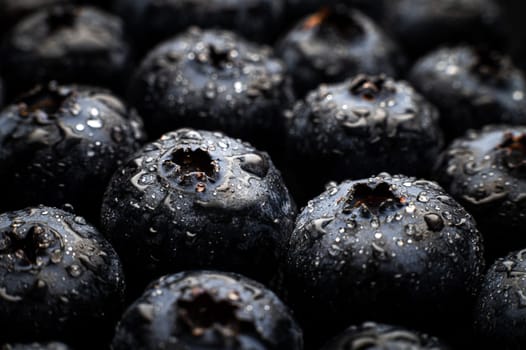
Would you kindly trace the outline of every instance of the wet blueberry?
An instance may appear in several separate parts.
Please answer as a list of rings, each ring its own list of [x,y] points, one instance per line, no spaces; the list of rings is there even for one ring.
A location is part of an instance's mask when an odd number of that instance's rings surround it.
[[[365,180],[348,181],[335,185],[309,203],[298,216],[283,264],[284,280],[282,290],[304,328],[306,336],[315,341],[334,334],[347,325],[372,319],[421,329],[439,335],[454,338],[464,337],[465,326],[471,327],[470,318],[471,302],[484,269],[482,240],[471,216],[436,183],[403,176],[391,176],[385,173]]]
[[[437,158],[442,145],[442,136],[438,123],[438,111],[405,82],[393,80],[384,76],[372,76],[360,75],[341,84],[321,86],[296,105],[288,121],[289,129],[288,149],[290,166],[295,172],[290,183],[296,185],[298,200],[314,195],[322,190],[324,184],[332,180],[339,181],[350,178],[360,178],[384,171],[422,176],[426,175]]]
[[[166,276],[152,283],[138,300],[128,308],[118,326],[113,343],[113,349],[210,349],[299,350],[303,349],[302,333],[284,304],[269,290],[262,285],[243,276],[227,273],[203,271],[195,271]]]
[[[371,322],[367,322],[359,326],[351,326],[344,332],[325,345],[321,350],[444,350],[448,349],[445,345],[441,344],[439,340],[426,334],[423,334],[399,327]]]
[[[168,38],[180,33],[192,26],[203,28],[219,28],[232,30],[249,39],[260,42],[268,42],[276,38],[284,20],[284,5],[282,0],[177,0],[167,1],[145,0],[116,0],[115,9],[125,20],[129,31],[140,50],[145,50]]]
[[[509,58],[495,52],[464,46],[453,48],[444,48],[433,52],[419,60],[412,69],[410,76],[411,81],[418,90],[440,109],[441,115],[441,124],[447,136],[452,137],[462,135],[470,128],[479,128],[486,124],[495,123],[526,124],[526,81],[521,71],[515,67]]]
[[[50,343],[44,344],[35,343],[27,344],[4,344],[0,349],[3,350],[69,350],[70,348],[66,345],[62,343],[54,342]]]
[[[102,343],[111,337],[116,316],[120,313],[124,291],[123,274],[119,260],[114,250],[99,232],[82,218],[61,210],[42,206],[0,215],[0,330],[0,342],[17,342],[50,341],[57,339],[67,340],[82,347]]]
[[[526,287],[526,250],[521,250],[509,254],[505,257],[498,259],[489,269],[484,280],[474,313],[475,329],[480,341],[480,349],[492,349],[518,350],[526,348],[526,297],[525,293]]]
[[[283,65],[280,60],[273,58],[270,48],[253,45],[230,32],[213,30],[202,31],[195,28],[159,46],[150,53],[136,73],[130,88],[129,99],[145,117],[145,124],[151,135],[157,136],[180,127],[194,127],[210,130],[221,130],[233,137],[240,137],[266,149],[274,147],[283,132],[284,117],[282,111],[288,105],[291,98],[291,92]]]
[[[387,31],[392,34],[411,56],[416,57],[440,45],[447,44],[454,44],[467,42],[478,43],[500,47],[506,46],[507,41],[505,37],[507,29],[499,2],[492,0],[443,0],[439,1],[417,0],[389,0],[384,2],[383,21]]]
[[[436,166],[436,176],[438,180],[450,194],[462,203],[470,213],[474,216],[485,239],[487,257],[490,261],[511,251],[526,246],[526,233],[524,229],[526,222],[525,214],[526,210],[526,127],[520,126],[489,126],[480,131],[470,131],[465,137],[455,140],[444,152]]]
[[[60,206],[69,203],[73,205],[78,213],[98,220],[102,195],[111,175],[125,157],[137,150],[144,136],[140,120],[133,112],[127,111],[122,102],[111,94],[103,90],[76,86],[60,86],[52,83],[44,87],[38,87],[3,110],[0,115],[0,182],[5,184],[1,206],[5,209],[17,209],[25,206],[42,204]]]
[[[147,145],[133,156],[115,173],[105,194],[102,210],[102,223],[108,237],[119,253],[130,276],[129,283],[135,282],[140,286],[153,278],[166,273],[198,268],[211,268],[239,272],[266,282],[276,273],[277,259],[288,239],[294,225],[295,207],[279,173],[266,153],[260,152],[251,146],[218,133],[181,129],[164,135],[160,140]]]
[[[359,73],[374,74],[386,74],[390,76],[397,76],[404,64],[404,59],[397,45],[370,19],[361,13],[343,6],[338,6],[333,8],[324,7],[318,12],[304,19],[289,32],[279,44],[277,51],[287,65],[294,80],[294,87],[298,95],[302,96],[322,83],[340,82]]]
[[[65,5],[47,8],[30,15],[19,22],[8,35],[3,46],[1,62],[6,85],[11,96],[24,92],[38,83],[45,83],[53,79],[63,83],[89,84],[108,87],[122,91],[127,75],[129,56],[129,49],[125,39],[120,19],[95,8]]]

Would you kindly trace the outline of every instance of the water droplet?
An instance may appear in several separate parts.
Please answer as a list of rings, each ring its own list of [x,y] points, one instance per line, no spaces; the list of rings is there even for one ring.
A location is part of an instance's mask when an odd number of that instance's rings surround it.
[[[88,119],[86,122],[87,125],[92,128],[97,129],[102,128],[103,124],[102,120],[97,118],[98,119]]]
[[[519,101],[524,99],[524,93],[521,91],[514,91],[512,97],[515,101]]]
[[[85,128],[85,126],[84,125],[79,123],[79,125],[78,123],[75,127],[75,130],[79,131],[83,131]]]
[[[255,153],[251,153],[253,154],[248,154],[244,155],[239,158],[241,162],[241,168],[246,171],[260,178],[265,177],[268,172],[270,166],[267,160],[263,157]]]
[[[72,114],[72,115],[76,116],[80,114],[81,110],[81,106],[79,104],[75,103],[71,108],[70,111]]]
[[[429,202],[429,197],[427,196],[427,192],[424,191],[419,194],[418,193],[417,199],[419,202],[423,202],[424,203]]]
[[[312,238],[317,238],[327,233],[325,229],[326,226],[334,220],[334,217],[329,217],[327,218],[319,218],[312,221],[312,228],[313,226],[315,232],[311,232],[314,234]]]
[[[81,225],[86,225],[87,223],[85,219],[83,217],[79,216],[75,216],[74,218],[74,222]]]
[[[61,250],[55,250],[51,253],[50,258],[51,262],[55,264],[57,264],[61,262],[63,257],[63,254]]]
[[[424,219],[429,229],[434,232],[438,232],[442,230],[444,226],[444,223],[440,215],[434,213],[424,214]]]
[[[91,108],[90,111],[90,116],[94,117],[98,117],[100,114],[99,110],[96,108]]]
[[[78,277],[82,274],[82,270],[80,266],[76,264],[71,264],[67,269],[68,273],[73,277]]]

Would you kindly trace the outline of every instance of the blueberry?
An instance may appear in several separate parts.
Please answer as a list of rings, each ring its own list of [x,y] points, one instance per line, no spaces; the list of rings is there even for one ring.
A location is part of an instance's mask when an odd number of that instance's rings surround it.
[[[94,8],[67,5],[43,9],[30,15],[19,22],[7,36],[2,49],[2,66],[6,85],[11,96],[25,91],[38,83],[46,83],[50,80],[55,79],[62,83],[79,83],[105,86],[118,90],[123,90],[129,62],[129,48],[125,41],[121,20],[116,17]]]
[[[232,30],[249,39],[260,42],[269,42],[275,39],[281,29],[284,18],[284,5],[282,0],[182,0],[166,1],[144,0],[115,0],[115,10],[125,19],[129,31],[136,43],[140,51],[144,51],[162,41],[187,29],[191,26],[197,26],[203,28],[219,28]]]
[[[0,335],[0,342],[50,341],[57,338],[71,341],[82,347],[88,344],[96,344],[111,336],[113,324],[123,302],[124,286],[123,274],[119,259],[114,250],[98,231],[81,217],[58,209],[41,206],[3,214],[0,215],[0,327],[2,331]]]
[[[341,84],[322,86],[308,95],[305,100],[297,103],[288,121],[289,133],[288,143],[290,168],[295,169],[295,178],[289,182],[296,185],[299,200],[319,193],[325,184],[331,180],[339,181],[350,178],[360,178],[384,171],[422,176],[426,175],[437,158],[442,145],[442,136],[438,123],[438,112],[406,82],[394,80],[384,76],[373,76],[360,75]]]
[[[511,251],[526,246],[526,236],[524,229],[526,222],[524,215],[526,208],[526,127],[522,126],[488,126],[480,131],[471,131],[465,136],[456,140],[446,149],[436,165],[436,177],[448,192],[463,204],[468,211],[474,216],[485,239],[487,257],[490,261]]]
[[[195,271],[166,276],[152,283],[138,300],[128,308],[118,326],[113,342],[113,350],[131,349],[234,349],[269,350],[273,349],[294,350],[302,349],[302,333],[285,306],[273,293],[262,285],[240,275],[226,273],[203,271]]]
[[[325,345],[321,350],[418,350],[445,350],[449,349],[437,339],[426,334],[423,334],[399,327],[371,322],[367,322],[359,326],[351,326],[344,332]]]
[[[4,344],[0,349],[3,350],[69,350],[70,348],[66,345],[62,343],[54,342],[50,343],[44,344],[35,343],[27,344]]]
[[[375,177],[354,181],[346,181],[329,189],[308,203],[299,215],[283,261],[283,291],[305,329],[305,334],[315,339],[325,335],[334,335],[339,329],[353,323],[374,320],[414,327],[440,335],[459,336],[470,319],[466,320],[470,310],[471,300],[476,290],[484,268],[482,240],[471,216],[436,183],[403,176],[391,176],[385,173]]]
[[[130,87],[129,99],[145,117],[145,124],[150,134],[157,136],[181,127],[196,127],[209,130],[221,130],[233,137],[239,137],[270,149],[274,147],[284,128],[284,119],[282,111],[292,99],[290,86],[282,62],[273,57],[269,48],[251,44],[230,32],[214,30],[203,31],[196,29],[191,30],[159,46],[150,53],[136,73]]]
[[[509,350],[514,349],[518,350],[526,348],[526,297],[524,293],[526,286],[526,250],[511,253],[504,257],[497,260],[489,269],[484,280],[474,313],[475,327],[480,343],[480,348],[487,349],[502,349]]]
[[[17,209],[25,206],[42,204],[61,206],[65,203],[72,203],[79,213],[98,220],[100,204],[106,184],[113,172],[124,158],[138,149],[144,136],[139,118],[132,112],[127,111],[122,102],[111,94],[103,90],[76,86],[60,86],[53,83],[43,87],[38,87],[0,112],[0,182],[9,185],[4,187],[2,206],[6,209]]]
[[[340,82],[359,73],[376,74],[384,73],[391,76],[396,76],[402,69],[404,62],[403,56],[395,43],[370,19],[360,12],[343,7],[335,7],[331,9],[324,7],[318,12],[304,19],[290,31],[278,45],[278,52],[286,64],[293,77],[295,90],[301,97],[322,83]]]
[[[442,44],[453,44],[466,42],[505,47],[507,42],[506,35],[507,28],[499,2],[492,0],[448,0],[438,1],[416,0],[390,0],[384,2],[383,23],[387,31],[394,35],[412,57],[417,57]]]
[[[522,124],[526,123],[526,83],[525,78],[521,71],[514,66],[509,58],[493,51],[483,50],[465,46],[439,49],[422,58],[412,69],[410,76],[411,81],[417,89],[441,110],[441,123],[445,132],[450,138],[464,134],[470,128],[479,128],[486,124],[497,123]]]
[[[159,140],[146,146],[134,155],[115,173],[105,194],[102,209],[102,221],[106,234],[119,253],[130,276],[129,283],[135,282],[139,285],[163,274],[198,268],[224,269],[245,274],[267,282],[276,272],[278,256],[286,243],[294,225],[295,207],[279,173],[266,153],[260,152],[249,145],[217,133],[187,129],[166,134]]]

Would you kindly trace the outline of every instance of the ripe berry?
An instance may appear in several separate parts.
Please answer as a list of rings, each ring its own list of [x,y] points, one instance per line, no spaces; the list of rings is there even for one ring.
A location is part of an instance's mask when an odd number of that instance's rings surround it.
[[[523,229],[526,224],[526,218],[524,214],[526,210],[526,127],[520,126],[489,126],[480,131],[471,131],[464,137],[457,139],[446,149],[436,165],[436,176],[438,180],[450,194],[463,204],[468,211],[474,216],[483,235],[486,245],[487,260],[491,261],[511,251],[526,246],[526,236]]]
[[[129,57],[129,49],[125,39],[120,19],[95,8],[63,5],[43,9],[30,15],[19,22],[7,36],[2,51],[2,69],[9,94],[13,96],[26,91],[38,83],[46,83],[50,80],[56,80],[62,83],[89,84],[109,87],[121,91],[127,76]]]
[[[133,156],[115,173],[105,194],[102,210],[102,223],[108,237],[122,258],[131,283],[136,283],[140,288],[143,283],[166,273],[202,268],[211,268],[239,272],[266,282],[275,275],[278,257],[287,241],[294,224],[295,206],[284,184],[280,174],[266,153],[260,152],[251,146],[216,132],[182,129],[165,135],[159,140],[147,145]]]
[[[282,112],[292,98],[290,89],[283,65],[279,60],[273,57],[269,48],[252,44],[230,32],[214,30],[203,31],[196,29],[191,30],[159,46],[150,53],[140,66],[130,86],[129,99],[145,117],[145,124],[150,134],[155,136],[182,127],[192,127],[209,130],[221,130],[233,137],[239,137],[258,145],[263,145],[266,150],[276,144],[284,130],[284,120]]]
[[[299,215],[283,263],[284,282],[283,289],[300,322],[305,327],[306,335],[315,338],[331,335],[349,324],[371,319],[413,327],[438,334],[445,333],[452,338],[462,335],[464,323],[469,323],[470,302],[475,293],[484,268],[482,240],[472,217],[434,182],[401,176],[382,174],[368,179],[344,182],[331,188],[310,202]]]
[[[333,8],[324,7],[318,12],[306,18],[293,28],[278,45],[278,54],[283,59],[292,75],[294,82],[295,91],[302,96],[322,83],[340,82],[359,73],[372,74],[379,74],[384,73],[390,76],[397,76],[404,63],[404,59],[396,44],[371,20],[360,12],[340,6]]]
[[[483,283],[474,314],[475,328],[479,341],[479,348],[488,349],[520,350],[526,348],[526,297],[524,293],[526,289],[526,250],[520,250],[509,254],[505,257],[498,259],[489,269]]]
[[[87,224],[83,218],[61,210],[47,207],[35,207],[0,215],[0,322],[0,342],[16,342],[49,341],[56,339],[63,339],[82,346],[93,345],[103,343],[112,332],[113,323],[121,308],[124,294],[124,279],[119,259],[112,247],[94,227]]]
[[[298,198],[315,195],[322,189],[324,184],[332,180],[339,181],[350,178],[360,178],[384,171],[420,176],[427,175],[438,155],[442,145],[442,134],[438,125],[438,114],[435,108],[431,105],[407,83],[382,76],[372,76],[360,75],[341,84],[322,86],[308,95],[305,100],[297,103],[288,121],[289,131],[288,145],[290,167],[295,170],[295,178],[289,182],[298,186]]]
[[[461,46],[461,47],[440,49],[429,54],[416,63],[410,74],[410,80],[418,90],[440,109],[441,114],[441,124],[447,136],[452,137],[462,135],[470,128],[479,128],[486,124],[495,123],[526,124],[526,81],[522,72],[515,67],[509,58],[492,51],[476,49],[471,47]]]
[[[195,271],[166,276],[152,283],[138,300],[128,308],[118,326],[113,343],[113,350],[136,349],[236,349],[301,350],[303,346],[301,331],[282,302],[269,290],[262,285],[240,275],[225,273],[201,271]]]
[[[13,104],[5,108],[0,115],[0,182],[8,185],[3,192],[4,200],[1,206],[12,209],[41,204],[60,206],[69,203],[85,216],[98,219],[101,199],[108,180],[121,161],[138,148],[144,136],[139,118],[132,112],[126,110],[122,102],[113,95],[103,90],[77,86],[60,86],[52,83],[47,86],[39,86]]]

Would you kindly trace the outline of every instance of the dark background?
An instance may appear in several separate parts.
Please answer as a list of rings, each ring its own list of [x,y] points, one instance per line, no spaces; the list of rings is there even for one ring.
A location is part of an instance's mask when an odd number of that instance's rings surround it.
[[[513,54],[515,63],[522,68],[526,70],[526,0],[500,0],[506,12],[508,20],[510,21],[510,26],[512,38],[512,54]]]

